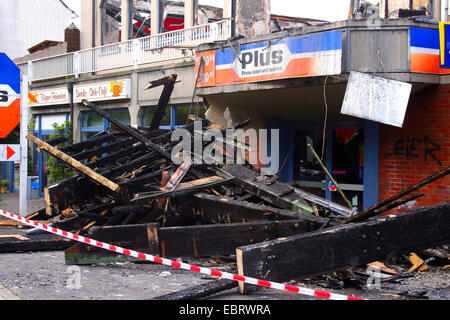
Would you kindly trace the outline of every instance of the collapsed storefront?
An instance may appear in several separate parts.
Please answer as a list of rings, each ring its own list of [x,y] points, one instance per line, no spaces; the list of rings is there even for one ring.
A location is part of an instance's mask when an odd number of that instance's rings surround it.
[[[206,114],[211,119],[218,120],[227,106],[236,119],[251,118],[258,127],[280,130],[280,180],[292,181],[311,192],[342,204],[342,198],[308,146],[312,146],[354,206],[365,208],[411,184],[423,177],[448,165],[448,91],[447,70],[439,67],[439,31],[436,23],[411,20],[377,20],[376,27],[368,26],[366,20],[352,20],[288,30],[247,39],[235,39],[230,43],[203,44],[197,52],[196,68],[201,70],[197,85],[197,94],[205,99],[211,107]],[[341,110],[351,70],[412,84],[408,107],[401,127],[389,125],[368,118],[345,115]],[[425,195],[407,204],[412,207],[434,204],[448,200],[449,185],[446,179],[423,190]],[[360,93],[369,95],[371,91],[369,87],[360,87]]]

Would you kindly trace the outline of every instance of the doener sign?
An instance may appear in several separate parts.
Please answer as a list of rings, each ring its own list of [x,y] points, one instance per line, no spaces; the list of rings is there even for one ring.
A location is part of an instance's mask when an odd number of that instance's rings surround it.
[[[28,92],[28,100],[29,98],[28,104],[31,106],[39,106],[59,104],[65,104],[69,103],[69,95],[67,87],[62,87],[60,88],[56,88],[41,90],[36,90]]]

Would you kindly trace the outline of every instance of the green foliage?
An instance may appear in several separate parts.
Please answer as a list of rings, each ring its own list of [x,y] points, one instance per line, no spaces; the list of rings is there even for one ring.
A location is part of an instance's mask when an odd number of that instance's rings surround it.
[[[28,132],[29,134],[33,134],[35,129],[37,119],[36,117],[32,117],[29,121],[28,126]]]
[[[50,157],[47,163],[47,168],[49,180],[54,183],[64,179],[73,175],[73,171],[72,169],[60,164],[54,157]],[[69,144],[73,144],[72,131],[72,125],[71,121],[66,121],[59,126],[56,122],[52,125],[54,129],[53,133],[48,137],[51,139],[55,139],[63,136],[67,138]],[[64,142],[55,146],[58,148],[64,146]]]
[[[0,186],[5,187],[9,186],[10,185],[10,181],[8,180],[1,180],[0,182]]]

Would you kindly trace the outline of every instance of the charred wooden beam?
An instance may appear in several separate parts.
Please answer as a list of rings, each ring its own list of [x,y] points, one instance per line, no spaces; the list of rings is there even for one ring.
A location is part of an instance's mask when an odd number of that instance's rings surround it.
[[[441,204],[435,206],[404,213],[393,216],[389,216],[362,223],[341,225],[324,230],[293,236],[262,243],[240,247],[236,250],[236,254],[239,274],[274,281],[285,281],[324,273],[339,269],[363,265],[377,260],[381,261],[417,250],[429,248],[450,242],[450,204]],[[244,292],[244,286],[240,284],[240,293]]]
[[[347,219],[344,223],[355,222],[364,220],[377,215],[377,210],[407,195],[424,186],[445,176],[450,174],[450,165],[444,169],[429,176],[407,188],[394,195],[375,204],[370,207]]]
[[[158,223],[112,226],[106,226],[92,230],[89,236],[94,239],[164,257],[191,257],[221,255],[233,255],[237,247],[248,244],[272,240],[278,238],[318,230],[318,225],[311,224],[308,220],[286,220],[284,221],[263,221],[244,223],[221,224],[186,226],[160,228]],[[66,251],[66,264],[79,264],[117,261],[117,255],[94,247],[90,247],[83,244],[78,244]]]
[[[305,220],[286,220],[284,221],[264,221],[241,223],[234,223],[188,226],[160,228],[158,231],[158,236],[160,247],[160,253],[162,257],[183,257],[190,256],[197,257],[201,256],[230,255],[234,254],[237,247],[247,244],[257,243],[271,240],[296,234],[307,233],[318,229],[317,225],[313,225]]]
[[[96,168],[103,167],[106,165],[114,163],[119,160],[130,155],[131,154],[145,150],[147,148],[142,144],[138,144],[140,145],[131,146],[127,148],[114,152],[111,153],[101,158],[87,164],[85,165],[92,169]]]
[[[53,216],[61,213],[64,209],[80,206],[91,199],[93,199],[95,195],[104,195],[111,194],[108,188],[96,185],[96,183],[90,180],[80,176],[72,176],[48,187],[44,193],[47,212]]]
[[[170,301],[185,300],[191,300],[198,299],[206,297],[228,290],[232,289],[238,286],[237,282],[232,280],[220,279],[221,280],[216,280],[203,284],[198,285],[185,289],[172,293],[152,298],[152,300],[166,300]]]
[[[170,154],[166,151],[159,145],[152,142],[147,138],[136,130],[133,129],[123,124],[108,113],[91,102],[85,99],[82,100],[83,105],[84,105],[100,115],[109,121],[121,130],[129,135],[134,137],[138,140],[143,143],[149,148],[157,152],[167,159],[171,158]]]
[[[420,197],[424,196],[424,194],[418,194],[407,198],[387,205],[381,209],[377,210],[376,211],[376,215],[378,215],[392,209],[400,206],[404,204],[414,200]]]
[[[84,151],[83,150],[95,147],[104,143],[113,141],[116,139],[115,135],[110,134],[106,132],[104,132],[100,134],[85,141],[79,142],[71,145],[65,146],[59,149],[60,150],[65,153],[70,154],[80,152]]]
[[[132,201],[136,201],[148,199],[152,199],[168,197],[179,197],[184,196],[195,193],[201,190],[215,187],[232,182],[233,178],[223,178],[216,176],[212,176],[210,177],[204,178],[182,183],[178,185],[178,187],[173,190],[165,191],[164,188],[161,188],[162,191],[152,192],[146,192],[138,194]]]
[[[73,245],[75,241],[55,235],[51,234],[37,234],[27,239],[18,239],[13,237],[9,238],[0,238],[0,253],[28,252],[43,251],[51,251],[64,250],[68,248]]]
[[[124,165],[116,166],[112,169],[100,170],[101,174],[107,177],[112,177],[110,176],[118,175],[128,170],[131,170],[139,167],[145,164],[150,163],[159,157],[158,156],[158,155],[154,153],[146,153],[146,154],[138,158],[131,161],[127,161]]]
[[[187,212],[183,214],[190,215],[206,223],[236,222],[262,220],[275,220],[304,219],[310,221],[319,227],[325,223],[326,219],[316,217],[298,212],[272,207],[234,199],[233,198],[211,195],[204,193],[198,193],[193,196],[193,209],[191,213]]]
[[[119,141],[111,143],[97,147],[95,149],[84,151],[71,155],[73,158],[77,160],[90,159],[95,156],[100,156],[105,153],[112,151],[116,151],[128,146],[132,145],[133,141],[132,140],[128,138],[129,139],[120,139]]]
[[[159,128],[161,120],[164,116],[171,94],[172,94],[177,77],[177,75],[173,74],[163,79],[164,85],[163,91],[158,102],[157,108],[153,116],[150,126],[150,130],[155,130]],[[151,86],[146,88],[152,88],[155,86],[151,84]]]
[[[159,224],[148,224],[117,226],[109,226],[92,228],[89,232],[89,236],[97,240],[124,247],[130,249],[138,250],[150,254],[159,254],[158,233],[157,231]],[[103,262],[136,261],[138,260],[128,257],[96,247],[86,245],[81,243],[78,243],[65,251],[65,258],[66,264],[89,264]]]
[[[258,173],[255,171],[242,165],[231,165],[223,169],[224,173],[234,177],[238,181],[236,185],[242,185],[247,191],[268,202],[276,206],[281,208],[295,211],[299,211],[310,214],[313,213],[313,209],[300,197],[295,193],[293,188],[286,184],[277,181],[270,185],[266,185],[257,181]]]
[[[86,166],[56,148],[51,146],[43,141],[37,138],[32,135],[28,134],[27,139],[35,143],[42,149],[59,160],[90,178],[91,179],[117,193],[120,189],[118,185]]]
[[[163,171],[168,170],[172,168],[173,167],[169,166],[153,171],[152,172],[127,181],[121,182],[119,182],[119,186],[126,186],[129,191],[133,188],[135,189],[133,190],[139,190],[142,185],[151,181],[156,177],[160,177]]]

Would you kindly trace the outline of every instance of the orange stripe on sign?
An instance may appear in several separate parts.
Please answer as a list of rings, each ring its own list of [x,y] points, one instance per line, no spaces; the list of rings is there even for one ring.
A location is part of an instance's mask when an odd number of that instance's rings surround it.
[[[16,99],[7,107],[0,107],[0,138],[5,138],[20,122],[20,99]]]
[[[410,53],[410,72],[418,72],[438,74],[443,74],[450,73],[450,69],[440,68],[440,59],[439,55],[430,54],[426,53]]]

